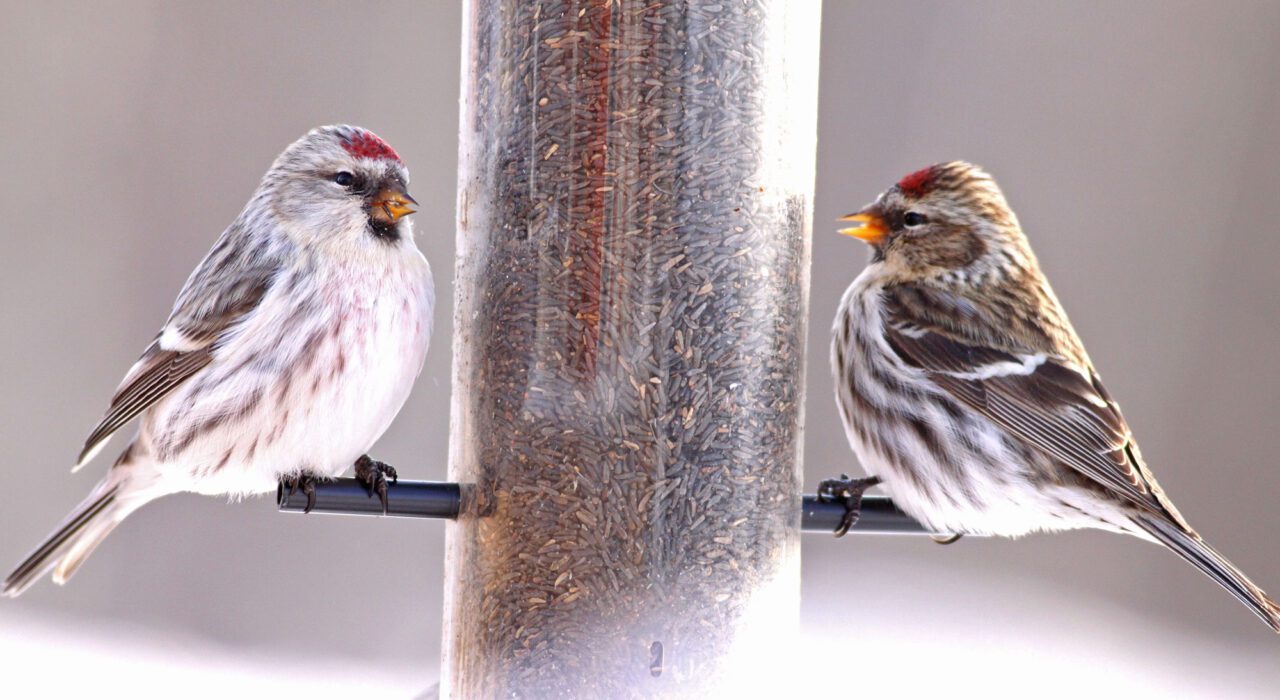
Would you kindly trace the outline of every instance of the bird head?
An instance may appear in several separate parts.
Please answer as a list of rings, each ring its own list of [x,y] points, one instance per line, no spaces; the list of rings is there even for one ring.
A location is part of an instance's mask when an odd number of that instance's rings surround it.
[[[1006,265],[1024,266],[1031,261],[1031,254],[1014,214],[1000,189],[990,175],[977,166],[960,161],[934,165],[914,172],[901,179],[865,208],[840,220],[853,224],[840,232],[868,243],[873,249],[872,263],[882,266],[881,274],[901,281],[950,280],[970,283],[999,273]]]
[[[260,192],[268,195],[268,201],[275,214],[296,237],[326,239],[348,237],[360,243],[371,241],[394,243],[411,233],[406,216],[413,213],[416,202],[408,193],[408,171],[398,155],[388,144],[368,130],[356,126],[337,125],[316,128],[288,147],[277,159],[264,179]],[[339,240],[340,245],[353,242]]]

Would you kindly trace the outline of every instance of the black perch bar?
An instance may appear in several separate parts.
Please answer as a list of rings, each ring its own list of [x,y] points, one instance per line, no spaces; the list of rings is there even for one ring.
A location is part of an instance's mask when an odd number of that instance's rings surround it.
[[[393,484],[388,484],[386,516],[454,519],[459,512],[461,495],[458,483],[400,480]],[[360,515],[383,515],[381,501],[354,478],[341,478],[316,484],[313,513]],[[900,510],[887,497],[868,495],[862,501],[860,518],[849,532],[864,534],[933,534]],[[846,510],[841,503],[819,501],[815,495],[804,495],[802,510],[802,531],[834,533]],[[306,507],[308,498],[299,488],[291,492],[281,485],[276,493],[280,511],[302,513]]]
[[[386,515],[401,517],[453,519],[457,517],[462,499],[458,483],[400,480],[396,482],[388,482]],[[313,513],[357,515],[384,515],[381,502],[360,482],[353,478],[340,478],[315,484]],[[277,503],[281,511],[302,513],[307,508],[308,496],[300,489],[291,490],[281,483],[277,490]]]

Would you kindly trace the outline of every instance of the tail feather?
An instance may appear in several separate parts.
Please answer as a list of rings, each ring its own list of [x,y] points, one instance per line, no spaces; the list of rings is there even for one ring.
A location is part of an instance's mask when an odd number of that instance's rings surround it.
[[[109,534],[125,515],[117,499],[120,484],[105,480],[53,531],[53,533],[10,573],[0,588],[0,596],[16,597],[43,575],[56,567],[54,581],[63,584],[100,542]]]
[[[65,584],[89,556],[116,527],[122,520],[118,518],[111,518],[96,522],[89,526],[60,558],[57,564],[53,569],[52,578],[53,582],[59,585]]]
[[[1157,540],[1202,571],[1234,596],[1275,631],[1280,633],[1280,606],[1242,572],[1208,544],[1194,531],[1186,530],[1169,520],[1153,515],[1135,517],[1134,522]]]

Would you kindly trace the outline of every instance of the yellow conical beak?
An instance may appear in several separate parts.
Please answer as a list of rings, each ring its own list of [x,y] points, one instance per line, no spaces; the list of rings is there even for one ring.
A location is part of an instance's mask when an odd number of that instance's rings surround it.
[[[417,211],[412,207],[418,203],[401,187],[395,186],[388,186],[379,191],[368,205],[370,217],[378,222],[389,225],[396,223],[399,219]]]
[[[889,230],[887,225],[881,217],[874,214],[858,213],[842,217],[839,221],[852,222],[858,225],[840,229],[839,233],[853,237],[872,245],[878,245],[884,242]]]

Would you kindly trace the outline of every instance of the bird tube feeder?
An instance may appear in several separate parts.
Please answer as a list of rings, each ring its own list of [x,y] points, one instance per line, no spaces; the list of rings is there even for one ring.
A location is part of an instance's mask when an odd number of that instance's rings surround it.
[[[733,682],[763,689],[779,683],[798,624],[801,444],[817,94],[819,2],[732,0],[717,3],[664,0],[468,0],[464,8],[450,478],[462,485],[459,517],[448,528],[442,695],[449,697],[648,697],[703,694]]]

